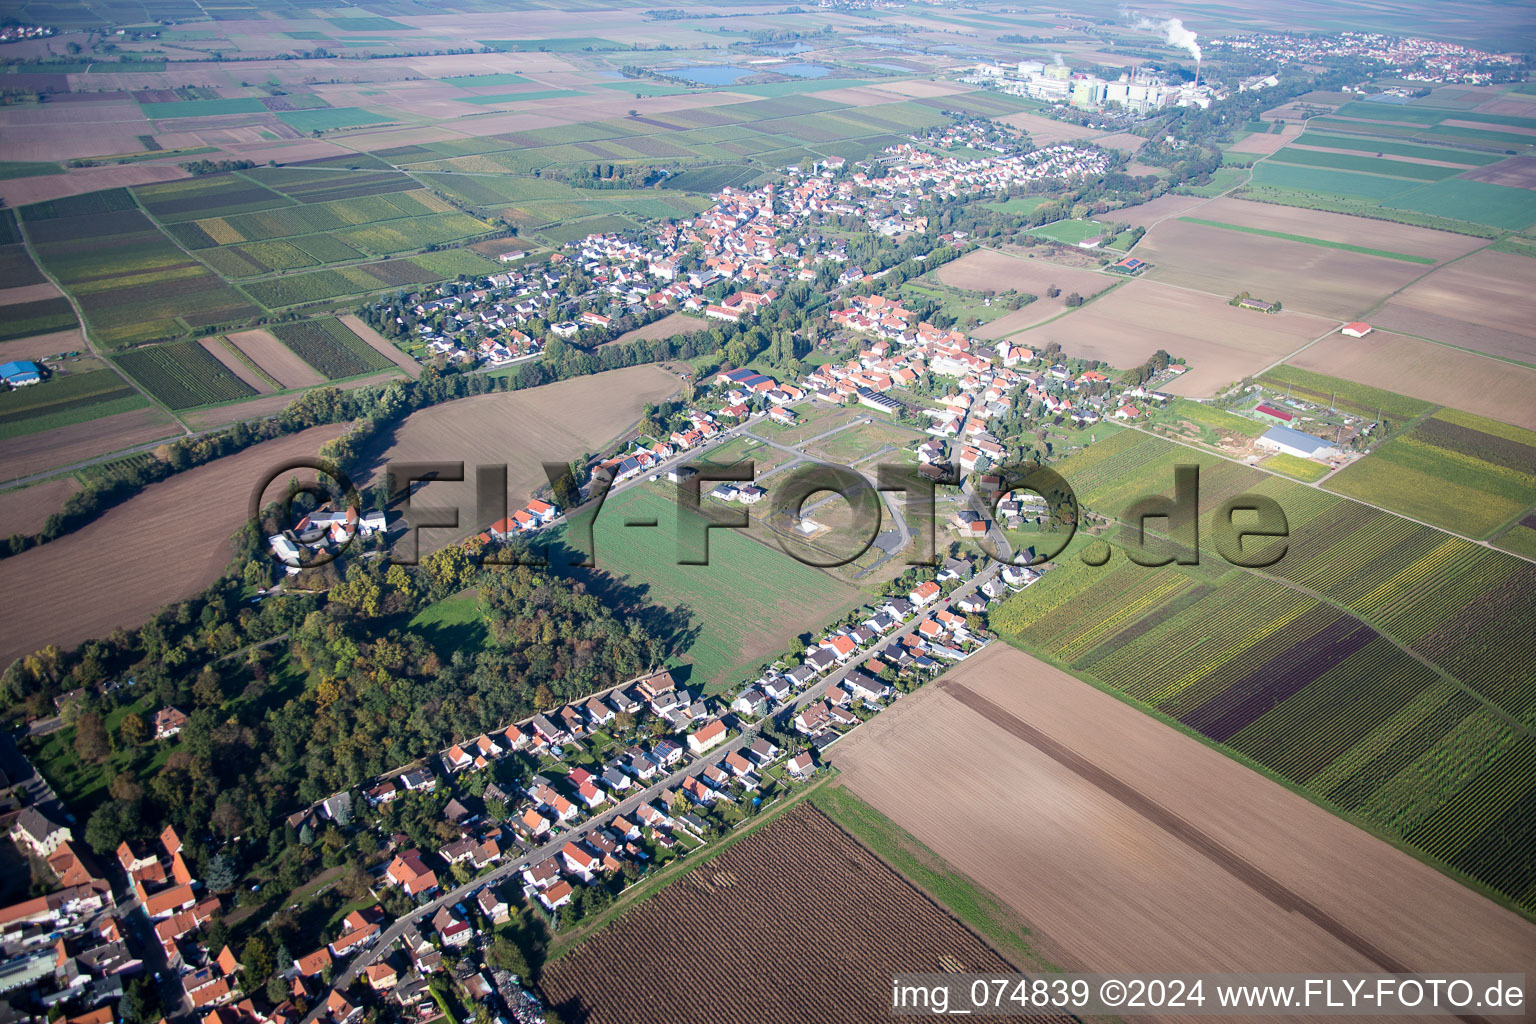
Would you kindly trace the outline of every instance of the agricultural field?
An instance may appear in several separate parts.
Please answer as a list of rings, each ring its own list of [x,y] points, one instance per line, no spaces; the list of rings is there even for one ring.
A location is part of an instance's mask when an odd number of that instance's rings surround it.
[[[1149,230],[1135,253],[1155,265],[1148,275],[1153,279],[1228,296],[1244,291],[1281,301],[1285,307],[1343,320],[1356,319],[1378,302],[1422,276],[1428,266],[1463,256],[1482,243],[1477,239],[1448,232],[1223,197],[1186,214],[1175,211]]]
[[[80,483],[73,477],[63,476],[23,488],[18,488],[0,492],[0,536],[8,537],[17,534],[28,535],[40,530],[49,516],[58,511],[69,496],[80,489]]]
[[[1064,267],[1026,256],[987,249],[978,249],[937,269],[933,273],[942,284],[972,292],[1015,290],[1036,296],[1036,300],[1015,311],[1005,312],[974,332],[975,336],[988,340],[1005,337],[1059,315],[1067,310],[1065,299],[1074,292],[1090,299],[1114,284],[1114,279],[1088,270]],[[1047,297],[1052,285],[1062,290],[1056,298]]]
[[[1437,403],[1309,370],[1297,365],[1289,364],[1270,368],[1257,378],[1260,383],[1305,401],[1324,405],[1377,420],[1401,422],[1414,419],[1432,411]],[[1308,353],[1323,347],[1319,345],[1309,349]],[[1358,340],[1350,339],[1349,344],[1354,345]]]
[[[1331,241],[1278,231],[1228,224],[1223,222],[1188,216],[1180,218],[1183,222],[1244,232],[1258,235],[1348,251],[1424,265],[1434,265],[1436,261],[1432,258],[1363,247],[1342,242]]]
[[[388,368],[394,363],[334,318],[328,317],[322,319],[291,322],[272,326],[269,331],[297,356],[328,380],[342,379]]]
[[[8,607],[11,625],[0,637],[0,660],[7,661],[52,643],[66,648],[119,627],[137,627],[167,603],[194,595],[214,580],[234,554],[233,535],[246,519],[248,490],[275,462],[301,455],[312,456],[322,443],[346,431],[346,423],[319,427],[263,443],[157,483],[72,534],[0,561],[0,585],[6,593],[27,593],[29,600]],[[207,501],[210,494],[239,494],[238,501]],[[130,438],[118,437],[114,448],[129,443]],[[201,510],[196,516],[186,514],[193,506]]]
[[[432,407],[412,414],[394,432],[392,445],[378,454],[378,463],[462,460],[468,465],[499,464],[508,465],[508,495],[514,510],[540,487],[547,487],[542,461],[568,462],[582,454],[598,452],[637,426],[646,404],[672,397],[681,385],[676,376],[654,365],[643,365],[549,384],[535,389],[482,395]],[[420,537],[423,551],[433,550],[490,524],[476,523],[477,501],[472,471],[465,482],[435,481],[418,487],[412,500],[425,507],[457,508],[460,526],[455,530],[424,528]],[[385,475],[380,471],[372,482],[381,482]]]
[[[1276,362],[1333,328],[1332,322],[1289,309],[1274,315],[1234,308],[1221,297],[1143,279],[1128,281],[1068,316],[1012,336],[1010,340],[1027,347],[1041,348],[1048,342],[1057,341],[1069,357],[1101,360],[1119,369],[1141,365],[1159,349],[1186,360],[1189,370],[1161,390],[1184,397],[1208,397],[1227,385]]]
[[[1425,419],[1335,475],[1328,483],[1329,489],[1435,524],[1463,535],[1482,538],[1527,512],[1536,501],[1536,433],[1447,409]]]
[[[736,683],[761,662],[772,659],[791,646],[807,621],[825,622],[856,606],[862,594],[823,571],[799,563],[775,547],[744,536],[737,530],[709,530],[707,551],[679,547],[679,517],[683,513],[671,495],[657,487],[634,487],[608,499],[594,527],[595,563],[599,571],[645,589],[652,601],[684,612],[693,638],[682,653],[691,684],[715,693]],[[707,556],[708,565],[678,565],[680,557],[700,560]],[[655,528],[625,526],[627,522],[655,520]],[[750,509],[754,519],[761,519],[766,509]]]
[[[174,410],[235,400],[257,394],[257,390],[195,341],[183,341],[136,349],[117,356],[117,364],[162,403]]]
[[[124,188],[29,206],[20,211],[27,232],[43,264],[79,302],[93,338],[108,348],[181,336],[192,330],[254,315],[256,309],[246,298],[176,246],[135,207],[134,199]]]
[[[1430,964],[1521,963],[1536,950],[1536,927],[1349,822],[1150,715],[1003,643],[995,643],[831,747],[830,759],[842,773],[838,782],[1018,913],[1065,971],[1113,970],[1132,963],[1147,971],[1297,971],[1320,960],[1348,971],[1423,970]],[[1003,605],[1004,611],[1031,600],[1063,567]],[[1135,567],[1145,578],[1174,574]],[[1436,926],[1420,928],[1427,912]]]
[[[1380,311],[1372,315],[1372,322],[1392,331],[1436,341],[1536,367],[1536,344],[1529,325],[1536,320],[1536,290],[1531,289],[1529,257],[1494,251],[1482,251],[1439,269],[1390,298]]]
[[[284,390],[310,386],[324,382],[326,378],[307,363],[294,351],[265,330],[252,330],[227,334],[227,341],[253,362]]]
[[[0,393],[0,439],[8,440],[26,435],[142,408],[149,403],[114,370],[104,368],[51,376],[39,385]]]
[[[1006,635],[1178,721],[1409,847],[1465,873],[1527,910],[1536,902],[1536,881],[1504,845],[1511,837],[1536,836],[1536,822],[1520,808],[1536,780],[1525,768],[1530,724],[1536,721],[1536,673],[1529,656],[1536,566],[1378,510],[1132,431],[1122,431],[1057,465],[1085,506],[1112,516],[1143,495],[1169,489],[1175,462],[1200,465],[1202,532],[1208,539],[1215,510],[1226,497],[1255,492],[1275,499],[1289,520],[1285,557],[1261,572],[1233,569],[1208,550],[1201,565],[1149,571],[1116,556],[1109,567],[1091,570],[1069,554],[1059,568],[994,614],[990,623]],[[1467,815],[1503,816],[1497,826],[1467,827]]]
[[[1258,464],[1265,469],[1304,482],[1311,483],[1320,480],[1330,472],[1330,467],[1326,464],[1284,453],[1275,453]]]
[[[1445,405],[1536,431],[1536,408],[1528,399],[1536,390],[1536,369],[1403,335],[1377,330],[1363,339],[1328,339],[1292,357],[1288,364],[1265,373],[1265,379],[1300,381],[1308,376],[1329,378],[1327,382],[1312,382],[1310,400],[1325,399],[1332,393],[1355,395],[1354,411],[1374,414],[1382,398],[1399,410],[1394,418],[1409,419],[1434,405]],[[1411,396],[1411,403],[1397,404],[1404,396]]]
[[[678,1024],[812,1019],[833,1024],[869,1021],[888,1013],[890,974],[903,971],[1012,971],[1013,965],[817,810],[803,806],[766,825],[715,858],[690,871],[546,968],[541,983],[560,1017],[595,1024],[646,1019],[660,997],[666,1000],[668,1020]],[[633,951],[643,945],[648,955],[668,964],[664,997],[637,981],[631,970]],[[818,955],[781,958],[772,976],[761,969],[764,950],[813,949]],[[817,897],[807,902],[807,883],[811,880]]]
[[[1267,425],[1253,419],[1187,399],[1177,399],[1166,407],[1155,412],[1149,423],[1151,429],[1180,440],[1195,441],[1223,449],[1246,449],[1251,441],[1267,429]]]
[[[131,446],[175,437],[183,433],[181,425],[159,407],[147,406],[142,408],[41,431],[8,441],[0,450],[0,479],[11,480],[27,475],[71,465]]]

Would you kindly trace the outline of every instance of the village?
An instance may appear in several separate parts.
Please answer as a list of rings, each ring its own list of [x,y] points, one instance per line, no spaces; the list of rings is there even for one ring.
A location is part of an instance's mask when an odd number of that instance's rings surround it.
[[[8,975],[49,990],[43,1001],[70,1008],[64,1024],[109,1024],[125,980],[150,972],[161,986],[178,982],[181,1011],[210,1024],[351,1024],[372,1006],[405,1020],[460,1019],[476,1005],[505,1022],[543,1020],[540,999],[494,932],[517,912],[541,914],[551,932],[593,916],[652,872],[702,849],[807,784],[822,767],[825,749],[935,675],[993,642],[984,620],[990,604],[1037,581],[1042,570],[990,561],[973,548],[890,580],[884,593],[726,694],[704,696],[662,669],[471,738],[291,813],[284,824],[304,843],[367,832],[384,855],[365,889],[314,950],[289,950],[263,992],[244,992],[233,952],[208,938],[205,925],[230,908],[189,870],[172,829],[144,848],[125,843],[117,852],[117,885],[74,848],[71,826],[32,809],[12,835],[48,861],[60,888],[0,912]],[[790,427],[824,407],[857,407],[914,429],[905,456],[933,481],[963,478],[993,502],[990,515],[958,505],[946,522],[959,541],[976,542],[1045,521],[1040,496],[999,491],[1012,453],[1000,432],[1134,422],[1169,400],[1155,386],[1185,369],[1176,363],[1130,388],[1092,365],[935,325],[879,289],[879,278],[849,260],[847,238],[829,227],[851,217],[885,238],[928,230],[919,208],[927,197],[999,194],[1107,170],[1109,154],[1073,143],[1029,150],[1016,139],[964,124],[942,137],[891,146],[878,168],[831,158],[754,190],[723,188],[703,215],[658,229],[644,242],[618,234],[590,234],[536,267],[514,267],[469,286],[449,284],[400,306],[394,324],[431,357],[490,370],[541,357],[554,343],[594,344],[676,311],[727,324],[760,318],[794,282],[833,281],[827,335],[793,382],[749,366],[721,368],[694,385],[690,401],[659,410],[660,434],[636,436],[592,463],[582,496],[641,477],[683,484],[694,472],[680,457],[719,443],[759,420]],[[356,538],[387,544],[387,511],[324,505],[266,541],[293,574],[311,557],[339,553]],[[560,523],[570,510],[539,496],[469,539],[480,546],[502,544]],[[168,706],[153,715],[155,741],[173,747],[187,714]],[[714,487],[713,500],[753,505],[767,490],[748,480]],[[968,160],[944,151],[960,147],[999,154]],[[141,907],[151,933],[130,932]],[[940,240],[958,250],[965,238],[949,233]]]
[[[25,809],[10,833],[18,848],[47,863],[58,889],[0,910],[0,942],[6,956],[0,986],[37,985],[45,1005],[69,1006],[66,1024],[107,1024],[125,985],[147,973],[177,979],[184,1011],[209,1024],[318,1021],[351,1024],[368,1005],[388,1006],[399,1019],[429,1021],[444,1015],[448,998],[482,1006],[505,1021],[543,1021],[542,1005],[520,975],[500,964],[489,937],[517,905],[539,909],[551,930],[598,911],[650,872],[709,844],[814,777],[827,747],[942,670],[993,642],[982,624],[989,604],[1039,579],[1035,569],[948,557],[937,570],[913,570],[793,657],[780,658],[734,693],[709,698],[689,690],[663,669],[458,743],[434,755],[293,812],[284,823],[306,843],[322,832],[372,831],[385,856],[368,883],[372,895],[345,916],[324,945],[277,965],[285,999],[244,992],[234,952],[206,941],[203,926],[229,908],[190,871],[174,828],[144,847],[124,842],[116,852],[116,883],[82,851],[59,810]],[[174,747],[188,716],[168,706],[151,718],[155,741]]]
[[[618,339],[628,331],[676,311],[730,324],[753,319],[795,281],[815,281],[823,264],[841,267],[835,281],[839,288],[865,280],[865,271],[849,263],[847,238],[833,229],[845,218],[855,218],[878,236],[891,238],[928,230],[928,218],[918,212],[925,199],[997,195],[1103,175],[1117,158],[1108,150],[1073,142],[1034,149],[1017,132],[1000,134],[988,124],[965,122],[944,136],[888,146],[879,162],[854,165],[840,157],[828,157],[809,167],[785,168],[781,181],[750,190],[726,187],[713,196],[713,206],[694,218],[658,225],[644,241],[617,234],[589,234],[536,266],[511,268],[471,285],[448,283],[408,301],[387,326],[427,357],[494,370],[539,357],[553,338],[588,345]],[[998,154],[969,159],[947,151],[973,142]],[[522,253],[509,251],[504,262],[522,263]],[[948,234],[941,239],[956,244],[964,240]]]

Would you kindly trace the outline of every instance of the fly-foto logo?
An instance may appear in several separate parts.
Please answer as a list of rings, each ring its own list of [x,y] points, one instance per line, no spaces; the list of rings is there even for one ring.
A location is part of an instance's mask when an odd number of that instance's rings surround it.
[[[827,568],[854,563],[880,538],[887,508],[896,520],[907,565],[936,566],[941,506],[956,508],[946,518],[991,559],[1022,566],[1039,566],[1059,558],[1074,537],[1083,513],[1070,483],[1052,468],[1028,464],[995,468],[979,481],[967,480],[950,470],[927,473],[908,464],[880,464],[873,479],[852,467],[815,463],[777,473],[767,501],[771,532],[785,553],[808,565]],[[464,462],[389,463],[390,495],[405,529],[388,551],[391,564],[418,564],[422,529],[484,529],[508,521],[506,465],[475,466],[476,511],[474,524],[462,524],[458,507],[420,505],[413,500],[415,485],[425,482],[466,480]],[[1130,561],[1148,567],[1198,564],[1201,557],[1201,514],[1199,466],[1175,465],[1171,493],[1154,492],[1137,499],[1117,515],[1124,528],[1120,543]],[[300,494],[341,507],[359,508],[359,492],[337,464],[323,459],[297,459],[272,469],[251,495],[250,519],[261,526],[263,494],[273,483],[300,469],[331,479],[329,483],[291,481],[277,513],[287,545],[273,545],[274,556],[288,565],[320,566],[344,554],[356,538],[356,532],[328,533],[304,552],[294,531],[294,503]],[[752,510],[704,503],[705,484],[750,484],[757,479],[753,461],[725,467],[699,462],[675,470],[677,565],[710,565],[710,530],[750,528]],[[1258,569],[1276,564],[1289,550],[1289,522],[1277,501],[1264,495],[1244,494],[1224,500],[1209,520],[1210,540],[1221,557],[1235,566]],[[564,516],[568,566],[597,566],[594,527],[616,482],[610,476],[594,476],[584,503]],[[550,549],[534,527],[520,536],[508,531],[483,557],[488,564],[550,565]],[[1032,516],[1026,544],[1015,545],[1021,534],[999,524],[999,506],[1030,494],[1044,505]],[[806,530],[808,508],[841,499],[852,513],[839,526]],[[578,494],[570,463],[543,463],[552,493]],[[1079,555],[1089,565],[1105,565],[1110,549],[1098,544]],[[623,528],[658,528],[658,519],[624,520]]]

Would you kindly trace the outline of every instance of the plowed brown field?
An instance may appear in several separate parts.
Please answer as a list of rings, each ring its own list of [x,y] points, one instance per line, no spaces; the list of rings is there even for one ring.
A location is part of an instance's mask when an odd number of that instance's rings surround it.
[[[475,465],[507,465],[509,511],[520,508],[537,488],[548,484],[542,468],[542,461],[565,462],[598,450],[637,424],[646,404],[674,395],[682,382],[674,375],[654,365],[640,365],[516,392],[488,394],[431,407],[411,415],[394,433],[394,444],[381,456],[381,462],[464,462],[464,482],[439,481],[418,485],[410,501],[417,507],[457,508],[459,528],[424,528],[420,535],[421,551],[430,551],[490,524],[475,524],[477,509]],[[402,510],[408,522],[414,517],[409,510]],[[374,479],[383,479],[382,464]]]
[[[1536,961],[1536,926],[1198,741],[1045,663],[998,642],[830,748],[845,785],[1003,901],[1077,961],[1068,967],[1112,971],[1395,971],[1514,970]]]
[[[314,455],[325,441],[345,431],[347,424],[322,426],[259,445],[153,485],[76,532],[0,562],[0,613],[8,625],[0,634],[0,665],[50,643],[67,648],[91,637],[104,636],[119,626],[136,627],[166,603],[191,596],[213,581],[232,555],[231,537],[247,518],[250,492],[271,466],[295,456]],[[97,428],[108,420],[83,425]]]
[[[1207,397],[1232,382],[1260,371],[1333,328],[1332,322],[1287,310],[1277,314],[1237,309],[1219,297],[1139,279],[1128,282],[1082,308],[1049,323],[1014,336],[1012,342],[1039,349],[1048,341],[1059,342],[1068,356],[1102,360],[1119,369],[1138,366],[1160,349],[1187,360],[1190,370],[1161,390],[1187,397]]]
[[[542,986],[562,1020],[575,1024],[756,1024],[769,1021],[864,1024],[889,1018],[891,975],[896,972],[1011,972],[1016,968],[815,809],[802,806],[661,891],[544,971]],[[635,970],[641,961],[655,968]]]
[[[1536,404],[1530,397],[1536,394],[1536,369],[1499,361],[1482,355],[1376,329],[1364,339],[1348,339],[1341,335],[1328,337],[1288,360],[1292,365],[1380,388],[1536,430]]]

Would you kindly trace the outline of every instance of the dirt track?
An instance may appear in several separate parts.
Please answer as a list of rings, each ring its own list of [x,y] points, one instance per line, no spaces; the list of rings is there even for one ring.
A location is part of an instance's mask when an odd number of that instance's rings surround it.
[[[1523,970],[1536,959],[1536,927],[1294,793],[1085,683],[999,642],[831,749],[849,787],[1015,909],[1061,951],[1068,969],[1163,971],[1362,971]]]

